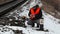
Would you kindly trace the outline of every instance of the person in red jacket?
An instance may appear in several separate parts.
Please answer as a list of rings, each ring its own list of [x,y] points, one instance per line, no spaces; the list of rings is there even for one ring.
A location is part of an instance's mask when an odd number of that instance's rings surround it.
[[[32,7],[29,12],[28,16],[30,17],[29,24],[30,22],[30,26],[31,24],[33,28],[34,27],[34,23],[37,23],[37,27],[38,27],[40,28],[36,30],[39,30],[44,31],[43,24],[40,24],[40,19],[44,19],[42,17],[42,11],[40,7],[38,6],[40,5],[35,5],[37,6]]]

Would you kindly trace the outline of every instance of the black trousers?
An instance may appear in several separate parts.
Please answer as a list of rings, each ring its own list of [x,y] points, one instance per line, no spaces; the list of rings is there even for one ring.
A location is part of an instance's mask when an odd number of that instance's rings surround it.
[[[34,23],[31,24],[33,28],[35,25],[35,23]],[[38,28],[40,25],[39,23],[36,23],[37,25]]]

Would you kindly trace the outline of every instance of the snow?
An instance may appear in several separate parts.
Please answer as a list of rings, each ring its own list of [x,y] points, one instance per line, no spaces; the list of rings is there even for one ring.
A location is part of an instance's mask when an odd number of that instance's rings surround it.
[[[23,27],[17,27],[17,26],[5,26],[6,27],[12,28],[13,30],[17,30],[18,29],[18,30],[23,30],[23,33],[25,33],[25,34],[60,34],[60,24],[57,24],[59,20],[55,18],[44,11],[42,10],[43,11],[43,18],[44,18],[44,29],[48,29],[49,30],[49,32],[44,32],[44,31],[36,31],[35,29],[36,27],[32,27],[29,25],[26,24],[27,25],[27,28],[23,28]],[[21,14],[23,13],[23,15],[28,14],[29,11],[23,12]],[[10,32],[6,32],[6,34],[9,34]],[[3,34],[5,34],[4,32]],[[26,13],[24,14],[24,13]],[[12,31],[11,32],[12,32]]]
[[[33,27],[28,27],[29,33],[32,34],[60,34],[60,24],[58,24],[58,20],[59,22],[60,20],[55,18],[49,14],[42,10],[43,12],[44,24],[44,29],[48,29],[50,31],[46,33],[47,32],[37,31],[32,28]],[[27,13],[28,15],[29,10],[27,10],[20,14],[21,15],[22,14],[28,16]],[[26,7],[25,6],[25,8],[26,8]],[[26,30],[27,30],[27,29],[26,28]]]
[[[45,14],[44,10],[43,12],[43,16],[44,20],[44,28],[49,30],[50,31],[46,34],[60,34],[60,24],[55,24],[59,22],[56,22],[59,20],[55,21],[53,20],[57,20],[55,18],[47,13]],[[33,32],[35,34],[39,33],[37,34],[45,34],[45,32],[41,32],[40,30],[40,32],[36,31]],[[32,34],[32,32],[31,30],[31,34]]]
[[[58,20],[52,16],[47,13],[45,15],[45,11],[43,14],[44,14],[44,24],[46,29],[49,29],[50,32],[53,32],[51,34],[54,32],[54,34],[60,34],[60,24],[56,24],[59,22],[56,22],[60,20]],[[54,21],[55,20],[57,21]]]
[[[59,23],[57,21],[59,20],[55,21],[54,22],[54,18],[56,20],[54,17],[43,11],[44,24],[44,29],[48,29],[50,31],[48,32],[40,31],[36,31],[34,28],[36,27],[32,27],[29,25],[28,24],[27,28],[20,27],[14,26],[5,26],[11,28],[15,30],[19,29],[17,30],[23,30],[23,33],[28,34],[60,34],[60,24],[56,24]],[[1,34],[12,34],[9,32],[13,32],[12,31],[3,33]],[[26,13],[24,12],[26,15],[27,13],[26,11]],[[26,25],[27,25],[27,24],[26,23]],[[1,32],[0,31],[0,33],[1,33]]]
[[[58,24],[58,20],[59,22],[60,20],[55,18],[49,14],[42,10],[43,14],[44,22],[44,29],[48,29],[50,31],[48,32],[40,31],[36,31],[35,28],[37,27],[31,27],[30,25],[26,24],[27,28],[20,27],[16,26],[4,26],[7,27],[12,28],[14,30],[18,30],[16,29],[21,30],[23,30],[23,33],[28,34],[60,34],[60,24]],[[26,16],[28,18],[30,17],[28,16],[29,10],[27,10],[27,6],[25,6],[22,8],[23,12],[18,15],[21,16]],[[9,32],[6,32],[2,33],[2,34],[12,34],[10,32],[13,32],[12,31]],[[25,24],[27,22],[26,20]],[[30,5],[30,7],[31,7],[31,6]],[[1,34],[1,33],[1,31],[0,33]],[[15,33],[13,33],[13,34],[14,34]]]
[[[9,29],[4,27],[0,27],[0,34],[14,34],[14,32],[13,31]]]

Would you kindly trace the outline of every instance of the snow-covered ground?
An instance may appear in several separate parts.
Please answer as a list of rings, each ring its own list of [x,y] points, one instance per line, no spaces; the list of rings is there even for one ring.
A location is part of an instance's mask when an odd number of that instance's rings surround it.
[[[28,34],[60,34],[60,24],[58,24],[58,22],[59,20],[50,15],[42,10],[43,12],[44,24],[44,29],[48,29],[50,31],[48,32],[41,31],[37,31],[36,32],[35,27],[30,27],[32,26],[28,25],[27,28],[20,27],[14,26],[5,26],[11,28],[15,30],[19,29],[17,30],[23,30],[23,33]],[[25,13],[24,11],[23,13]],[[26,13],[27,15],[27,12]]]
[[[46,33],[46,32],[42,32],[40,31],[39,32],[34,30],[32,30],[32,28],[31,27],[29,29],[31,34],[32,33],[32,34],[35,33],[35,34],[60,34],[60,24],[58,24],[58,21],[60,21],[47,13],[49,14],[42,10],[43,11],[43,18],[44,18],[44,28],[47,29],[50,31]],[[26,13],[25,12],[23,12],[24,15],[26,15],[28,12],[27,10]],[[32,32],[32,31],[34,31]]]
[[[49,14],[42,10],[43,14],[44,22],[44,29],[48,29],[50,31],[48,32],[41,31],[37,31],[36,32],[35,27],[31,27],[30,25],[27,25],[27,28],[20,27],[14,26],[4,26],[6,27],[13,28],[11,29],[18,30],[16,29],[21,30],[23,30],[23,33],[28,34],[60,34],[60,24],[58,24],[58,20],[59,22],[60,20],[55,18]],[[29,10],[27,10],[29,6],[25,6],[22,8],[23,12],[18,15],[21,16],[27,16],[25,17],[30,18],[28,16]],[[0,34],[2,34],[1,31]],[[16,9],[15,11],[17,11]],[[9,34],[8,32],[7,34]],[[30,5],[30,7],[31,7],[31,6]],[[4,33],[5,33],[5,32],[4,31]],[[13,32],[13,34],[14,34],[14,33]]]
[[[44,28],[48,29],[50,33],[51,34],[60,34],[60,24],[58,24],[58,21],[60,21],[47,13],[43,11],[44,19],[44,26],[45,24]]]

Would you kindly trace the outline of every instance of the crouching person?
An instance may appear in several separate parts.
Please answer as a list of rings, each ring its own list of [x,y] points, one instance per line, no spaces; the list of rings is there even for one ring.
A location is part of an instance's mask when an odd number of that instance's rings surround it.
[[[34,27],[34,23],[37,23],[37,27],[38,27],[40,28],[35,30],[40,30],[44,31],[43,25],[44,24],[39,22],[44,19],[42,17],[42,12],[40,7],[38,6],[40,5],[35,5],[37,6],[32,7],[29,12],[28,16],[30,17],[30,21],[28,22],[31,26],[32,24],[32,27]],[[41,19],[41,20],[40,21],[40,19]]]

